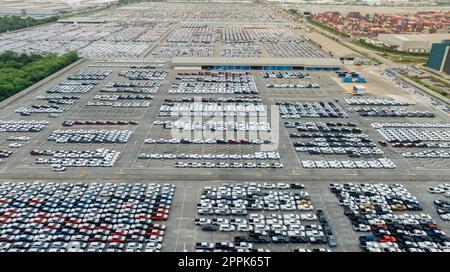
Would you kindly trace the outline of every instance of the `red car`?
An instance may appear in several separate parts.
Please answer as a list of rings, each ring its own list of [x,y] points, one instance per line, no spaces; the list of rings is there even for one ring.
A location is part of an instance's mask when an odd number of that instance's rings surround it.
[[[396,238],[392,236],[386,235],[382,236],[381,236],[377,238],[378,242],[382,243],[389,242],[396,242]]]
[[[376,224],[373,228],[373,229],[377,230],[375,229],[380,229],[387,230],[388,229],[386,225],[382,224]]]
[[[153,215],[149,218],[156,221],[162,221],[167,220],[168,216],[169,215],[158,213]]]
[[[43,151],[35,150],[33,150],[29,153],[32,155],[43,155]]]

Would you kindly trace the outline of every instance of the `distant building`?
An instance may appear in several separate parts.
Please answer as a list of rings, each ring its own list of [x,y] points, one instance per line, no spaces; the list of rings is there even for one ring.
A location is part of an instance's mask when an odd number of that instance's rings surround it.
[[[38,0],[40,1],[32,0],[0,0],[0,16],[8,15],[41,17],[50,16],[87,9],[91,8],[109,6],[109,5],[118,3],[118,0]]]
[[[433,43],[437,43],[448,39],[450,40],[450,34],[378,34],[378,41],[386,45],[397,49],[397,50],[409,52],[420,52],[424,53],[429,52],[431,48]]]
[[[450,40],[446,40],[440,43],[434,43],[432,46],[431,52],[428,60],[426,66],[441,72],[445,72],[446,74],[450,74]]]

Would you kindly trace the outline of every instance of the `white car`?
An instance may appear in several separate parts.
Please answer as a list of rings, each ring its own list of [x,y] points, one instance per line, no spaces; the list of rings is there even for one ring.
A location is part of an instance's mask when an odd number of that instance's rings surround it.
[[[222,224],[220,225],[219,226],[219,230],[223,232],[231,232],[235,231],[235,227],[234,225],[226,224]]]
[[[368,225],[363,224],[359,224],[357,225],[353,225],[353,229],[356,231],[361,232],[367,232],[371,230],[370,226]]]
[[[313,205],[305,204],[300,204],[302,205],[297,205],[298,210],[303,211],[312,211],[313,209]]]
[[[13,143],[9,144],[9,147],[14,148],[19,148],[23,145],[22,144],[16,143]]]

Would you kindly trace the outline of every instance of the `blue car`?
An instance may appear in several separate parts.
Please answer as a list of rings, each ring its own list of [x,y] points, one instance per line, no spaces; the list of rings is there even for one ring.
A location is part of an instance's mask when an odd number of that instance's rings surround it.
[[[373,235],[367,235],[365,236],[360,236],[359,239],[361,242],[366,242],[377,241],[377,238]]]

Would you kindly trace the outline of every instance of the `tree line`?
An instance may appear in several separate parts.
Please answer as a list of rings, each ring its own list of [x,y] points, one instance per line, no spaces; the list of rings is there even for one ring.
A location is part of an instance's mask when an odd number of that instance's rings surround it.
[[[384,46],[381,46],[366,42],[364,39],[359,39],[353,42],[356,44],[370,49],[386,53],[391,53],[400,55],[411,56],[424,57],[428,57],[430,53],[420,52],[415,52],[403,51],[388,47]]]
[[[4,16],[0,17],[0,33],[10,31],[26,28],[34,26],[48,23],[57,21],[58,20],[58,16],[54,16],[37,19],[31,17],[27,17],[23,18],[19,16]]]
[[[56,54],[51,53],[47,54],[38,54],[34,53],[26,54],[19,54],[11,51],[7,51],[0,54],[0,101],[1,101],[17,93],[39,81],[50,75],[74,62],[79,59],[77,52],[71,51],[59,56]]]

